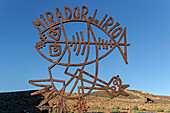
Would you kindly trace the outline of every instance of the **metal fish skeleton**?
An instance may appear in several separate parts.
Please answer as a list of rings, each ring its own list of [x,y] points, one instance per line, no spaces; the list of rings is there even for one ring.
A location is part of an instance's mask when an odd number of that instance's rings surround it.
[[[58,95],[61,97],[55,104],[53,107],[58,108],[58,112],[62,112],[64,110],[71,111],[65,102],[68,99],[79,99],[78,103],[74,107],[73,112],[78,108],[79,112],[87,111],[87,107],[85,104],[84,97],[88,95],[93,89],[104,90],[111,96],[111,98],[121,95],[128,96],[124,89],[130,86],[128,85],[123,85],[121,80],[118,75],[112,77],[108,83],[98,78],[98,62],[110,53],[116,48],[119,50],[126,64],[127,64],[127,48],[130,44],[126,40],[126,28],[123,30],[121,27],[115,28],[120,25],[116,23],[110,30],[107,30],[107,27],[111,25],[112,21],[112,18],[110,18],[102,25],[103,22],[107,16],[104,17],[100,23],[97,19],[94,19],[96,15],[97,11],[96,9],[92,19],[90,16],[88,19],[84,18],[79,19],[80,15],[76,16],[74,15],[74,19],[71,19],[71,16],[66,15],[67,20],[63,19],[64,18],[59,10],[56,9],[56,13],[61,15],[57,15],[58,23],[50,20],[51,26],[44,19],[42,15],[40,16],[48,27],[46,27],[41,21],[37,19],[38,23],[37,25],[42,25],[45,29],[42,31],[38,29],[40,32],[40,42],[36,43],[35,49],[40,53],[41,57],[42,56],[49,61],[53,63],[48,69],[50,79],[31,80],[28,82],[35,86],[42,87],[46,87],[42,89],[31,94],[35,95],[44,93],[49,92],[45,98],[39,105],[39,107],[46,103]],[[86,41],[82,31],[76,33],[72,35],[72,38],[68,37],[63,24],[69,22],[87,22],[87,34]],[[52,75],[51,70],[55,65],[61,65],[67,67],[63,71],[66,75],[71,77],[67,82],[63,80],[53,79]],[[92,29],[91,24],[97,27],[105,33],[110,39],[108,40],[101,39],[100,37],[96,37]],[[71,54],[75,54],[76,56],[83,55],[85,56],[83,63],[71,63]],[[85,66],[93,63],[95,64],[95,73],[94,75],[84,70]],[[55,61],[41,52],[41,49],[47,45],[48,44],[49,55],[52,57],[59,57]],[[89,60],[90,48],[93,45],[95,48],[95,60]],[[67,95],[64,91],[73,79],[77,79],[76,80],[71,90]],[[63,84],[63,86],[59,91],[53,82],[58,82]],[[67,63],[60,62],[61,60],[66,53],[68,56]],[[109,50],[104,54],[99,57],[99,50],[103,49]],[[78,91],[78,96],[72,96],[73,91],[76,87]],[[75,67],[76,71],[73,73],[68,71],[70,67]],[[52,84],[50,85],[38,84],[38,82],[49,82]],[[91,86],[84,86],[84,82],[91,84]],[[93,81],[86,79],[85,76],[87,76],[93,79]],[[61,31],[65,40],[60,40],[61,36]],[[45,15],[49,14],[51,15],[50,19],[53,19],[53,15],[49,12]],[[74,14],[77,9],[79,11],[78,7],[74,7]],[[80,79],[81,84],[79,87],[77,84]],[[114,40],[121,34],[118,41]],[[85,94],[84,89],[90,89]],[[120,46],[124,46],[124,53],[123,51]],[[61,22],[59,20],[58,17],[64,20]],[[111,36],[109,33],[114,29]],[[69,8],[68,7],[64,9],[66,9],[70,12]],[[46,36],[45,33],[46,31],[48,31]],[[48,38],[53,39],[48,41]],[[35,22],[32,23],[36,26]],[[123,43],[119,43],[123,40]],[[93,41],[89,40],[92,38]],[[61,46],[63,44],[66,46]],[[101,83],[97,83],[97,81],[100,82]]]

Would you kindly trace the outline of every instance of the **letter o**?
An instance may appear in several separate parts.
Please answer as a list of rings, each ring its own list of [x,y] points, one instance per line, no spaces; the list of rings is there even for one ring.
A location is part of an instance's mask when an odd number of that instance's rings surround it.
[[[73,15],[75,19],[79,19],[80,17],[80,11],[79,7],[74,7]],[[77,11],[77,17],[76,14],[76,9]]]
[[[115,38],[118,37],[121,33],[123,29],[120,27],[117,28],[113,31],[111,35],[113,37],[111,38]],[[115,34],[116,33],[118,34]]]

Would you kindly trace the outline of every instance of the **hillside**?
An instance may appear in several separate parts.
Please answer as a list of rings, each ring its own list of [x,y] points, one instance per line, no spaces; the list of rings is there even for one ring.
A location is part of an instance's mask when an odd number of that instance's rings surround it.
[[[146,112],[156,112],[156,109],[159,108],[165,111],[169,111],[167,110],[170,109],[170,96],[163,96],[150,94],[143,91],[129,90],[125,90],[129,95],[128,97],[122,96],[121,95],[112,99],[111,100],[105,91],[99,91],[93,92],[85,98],[86,104],[87,105],[89,106],[88,111],[89,112],[102,112],[109,113],[116,109],[116,107],[119,107],[121,109],[117,109],[122,112],[134,113],[135,111],[139,111],[143,109],[146,109],[145,113]],[[67,100],[68,105],[71,109],[73,108],[72,106],[78,102],[74,100]],[[52,103],[55,103],[55,99],[54,99],[49,102],[49,105],[52,105]],[[138,106],[138,110],[132,110],[134,106]],[[78,94],[74,94],[72,95],[76,95]],[[44,97],[46,95],[45,93]]]
[[[150,94],[143,91],[129,90],[124,90],[131,95],[127,97],[121,96],[111,99],[108,96],[105,91],[99,91],[93,92],[85,98],[85,99],[87,103],[85,104],[89,106],[88,111],[89,112],[102,112],[109,113],[114,110],[117,110],[114,108],[118,107],[120,108],[119,111],[123,112],[134,113],[135,111],[136,110],[132,110],[133,106],[136,106],[140,109],[136,111],[140,111],[142,109],[146,109],[147,112],[155,112],[157,108],[159,108],[165,111],[168,111],[166,110],[170,109],[170,96],[165,96]],[[19,113],[24,110],[28,111],[30,113],[38,113],[41,111],[39,110],[38,110],[36,106],[40,103],[41,100],[43,100],[43,96],[45,96],[48,94],[47,93],[42,95],[32,96],[30,96],[30,93],[34,92],[36,90],[33,90],[31,91],[9,92],[7,93],[0,93],[0,112],[1,110],[10,111],[15,111],[18,113]],[[77,100],[67,100],[67,102],[66,102],[71,109],[73,108],[72,106],[77,103]],[[55,102],[57,97],[47,103],[45,106],[51,105]],[[72,95],[76,95],[78,94],[74,94]]]

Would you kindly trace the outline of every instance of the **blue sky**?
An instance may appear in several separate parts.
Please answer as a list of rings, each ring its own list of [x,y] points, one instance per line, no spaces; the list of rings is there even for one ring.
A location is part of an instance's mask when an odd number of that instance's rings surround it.
[[[55,14],[55,8],[59,8],[62,13],[64,13],[64,5],[72,9],[76,6],[81,8],[83,5],[88,7],[88,16],[92,16],[95,10],[98,9],[97,16],[96,18],[101,19],[106,13],[113,18],[115,22],[119,22],[121,27],[127,27],[127,40],[131,45],[128,49],[128,65],[125,64],[117,48],[110,54],[99,62],[99,78],[109,81],[112,76],[119,75],[123,82],[123,84],[131,84],[129,89],[142,90],[153,94],[168,95],[170,96],[170,59],[170,44],[169,46],[170,38],[169,34],[170,30],[170,0],[133,0],[129,1],[125,0],[109,0],[105,1],[101,0],[57,0],[33,0],[1,0],[0,3],[0,37],[1,41],[0,48],[0,92],[27,90],[36,89],[38,88],[27,83],[31,79],[35,79],[48,78],[48,66],[53,65],[51,63],[40,56],[34,47],[36,42],[40,41],[37,29],[36,29],[32,23],[34,21],[42,14],[48,11]],[[64,67],[55,66],[54,73],[59,75],[63,73]],[[73,28],[68,24],[68,34],[73,32],[69,31],[69,29]],[[89,65],[86,70],[93,72]],[[78,26],[74,26],[74,30],[79,30]],[[59,72],[56,71],[61,68]],[[62,77],[64,80],[64,75]]]

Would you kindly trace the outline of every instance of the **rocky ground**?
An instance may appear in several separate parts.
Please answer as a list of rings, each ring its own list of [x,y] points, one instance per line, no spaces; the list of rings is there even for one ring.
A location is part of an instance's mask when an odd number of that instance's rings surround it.
[[[147,110],[143,112],[156,112],[156,109],[159,108],[166,112],[170,109],[170,96],[163,96],[150,94],[143,91],[129,90],[124,90],[130,95],[127,97],[121,96],[111,99],[110,99],[105,91],[99,91],[93,92],[89,95],[86,98],[85,96],[86,105],[89,106],[88,111],[89,112],[102,112],[109,113],[113,111],[117,110],[121,112],[133,113],[137,111],[142,111],[140,110],[145,109]],[[43,100],[43,96],[41,95],[34,96],[30,96],[30,92],[31,93],[35,91],[23,91],[19,92],[16,92],[0,93],[0,113],[1,113],[1,110],[10,111],[16,111],[16,113],[19,113],[24,110],[29,111],[29,113],[40,113],[42,112],[35,107]],[[67,102],[66,102],[71,109],[73,109],[72,105],[77,103],[77,100],[67,100]],[[56,101],[56,100],[57,97],[47,103],[45,106],[52,105],[53,102]],[[134,105],[138,107],[138,110],[133,110]],[[47,93],[42,95],[47,95]],[[74,94],[72,95],[76,95],[78,94]],[[115,109],[118,108],[119,106],[119,109]]]
[[[39,105],[39,102],[43,96],[41,95],[32,96],[29,94],[37,90],[32,90],[30,91],[24,91],[10,92],[0,93],[0,113],[23,113],[25,111],[29,111],[29,113],[41,113],[41,111],[37,108],[36,107],[38,103]]]
[[[98,111],[106,112],[110,112],[114,109],[111,108],[118,106],[120,108],[119,111],[124,112],[132,113],[135,111],[133,110],[132,110],[134,106],[137,106],[139,110],[136,111],[139,111],[143,109],[146,109],[146,112],[155,112],[157,108],[159,108],[165,111],[169,111],[167,110],[170,109],[170,97],[168,96],[162,96],[154,95],[141,91],[129,90],[127,90],[125,91],[131,95],[127,97],[121,96],[118,97],[113,99],[107,98],[105,91],[97,92],[92,93],[88,98],[87,96],[87,104],[91,106],[99,106],[101,108],[103,107],[107,109],[101,109]],[[128,108],[130,110],[123,110],[121,109],[126,109]],[[95,93],[96,93],[97,97],[94,97]],[[95,109],[88,109],[92,111]],[[89,102],[92,100],[93,100],[93,102]],[[103,102],[105,103],[102,103]]]
[[[121,112],[133,113],[139,111],[143,110],[141,109],[145,109],[147,110],[142,112],[156,112],[156,109],[160,108],[161,109],[165,112],[167,112],[170,107],[170,96],[162,96],[150,94],[143,91],[127,90],[125,91],[130,94],[129,95],[128,97],[121,96],[111,99],[110,99],[105,91],[101,91],[93,92],[85,98],[85,101],[88,103],[85,105],[89,106],[88,111],[89,112],[102,112],[109,113],[113,111],[117,110]],[[67,103],[72,110],[73,106],[72,108],[73,104],[77,104],[75,100],[67,100]],[[138,110],[133,110],[134,105],[138,107]],[[119,106],[119,109],[115,109],[118,108]]]

